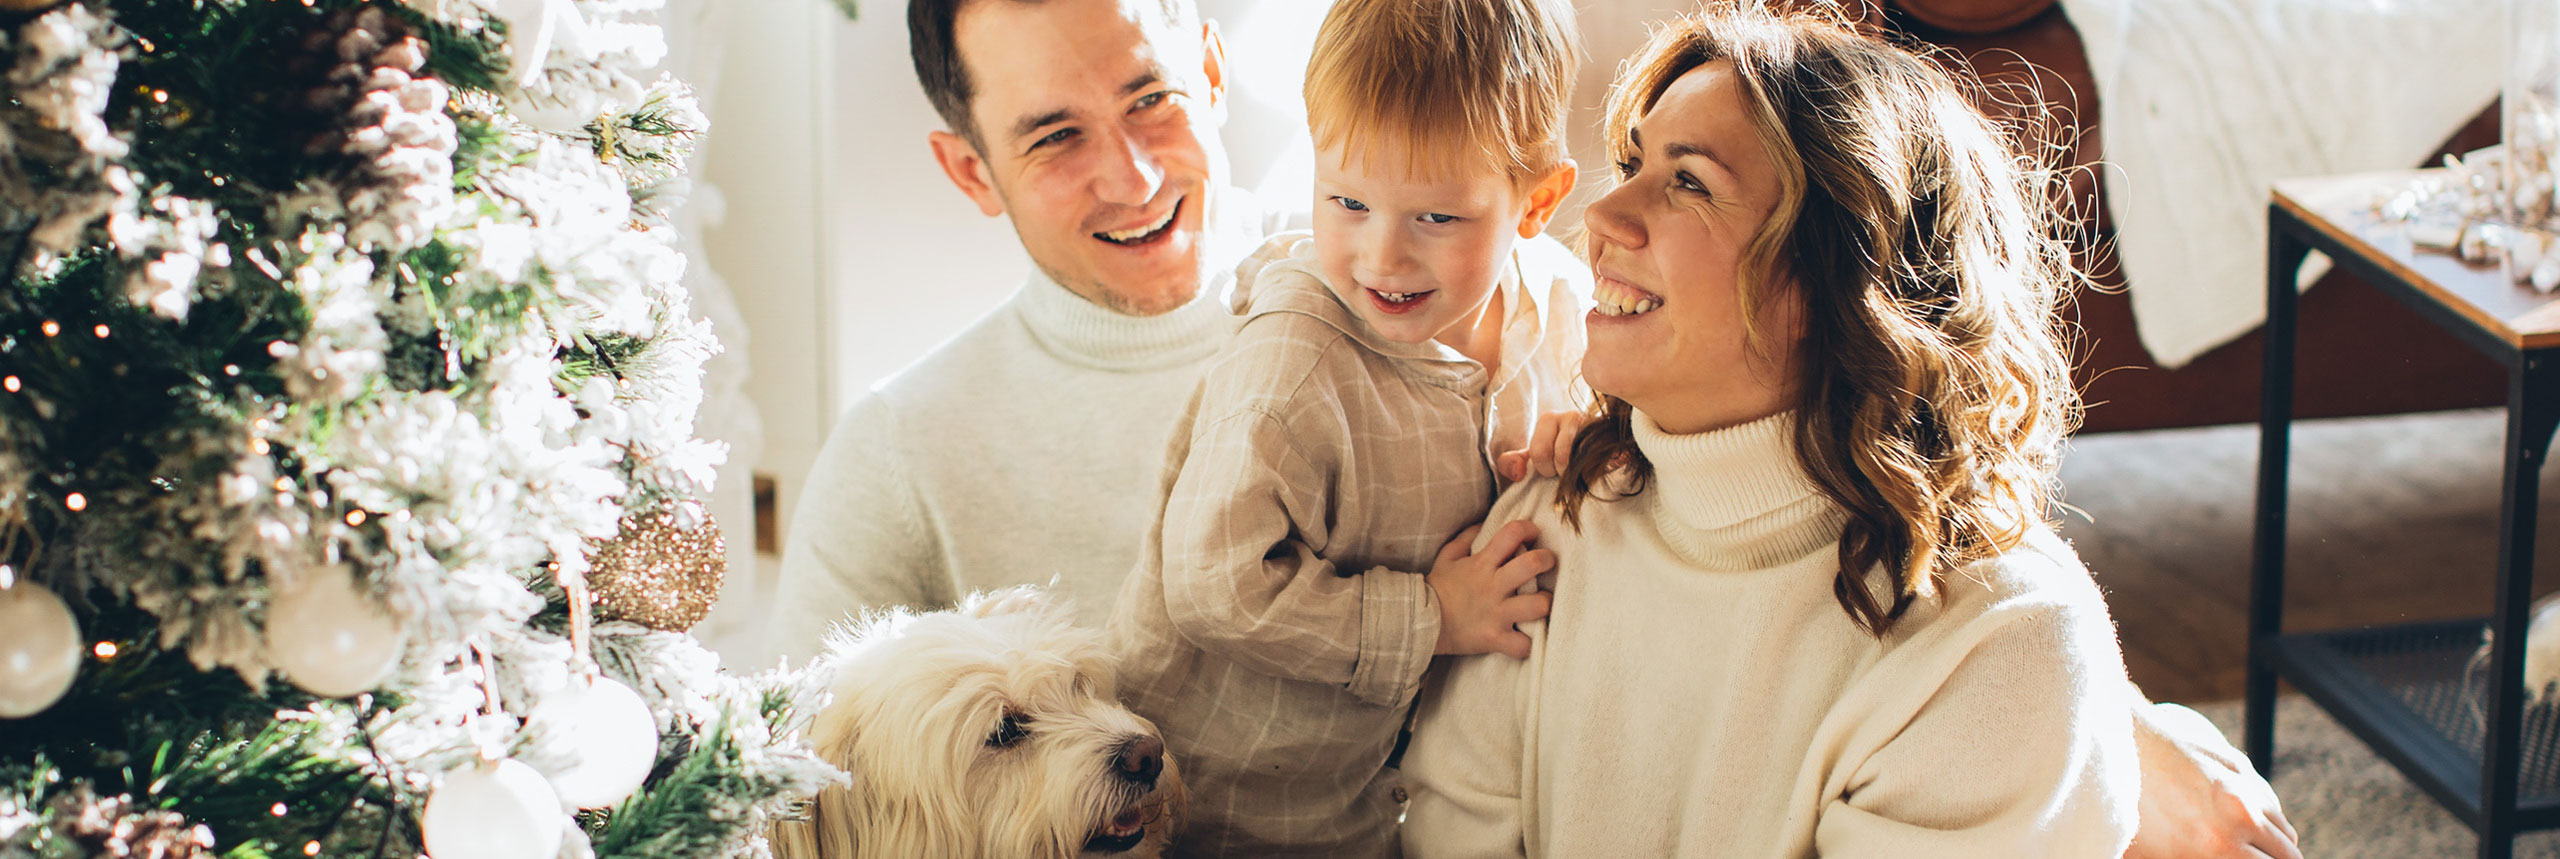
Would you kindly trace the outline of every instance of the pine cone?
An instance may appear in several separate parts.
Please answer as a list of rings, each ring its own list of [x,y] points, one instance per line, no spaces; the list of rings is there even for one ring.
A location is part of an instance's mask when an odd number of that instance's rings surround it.
[[[451,92],[440,80],[418,76],[427,59],[427,44],[414,36],[400,19],[369,5],[359,10],[338,10],[320,18],[317,28],[301,37],[302,54],[288,68],[314,81],[303,91],[302,104],[314,118],[314,129],[303,138],[306,157],[342,157],[344,165],[325,174],[326,194],[336,199],[356,243],[382,243],[405,248],[426,240],[451,199],[450,157],[455,149],[455,126],[443,111]]]
[[[53,824],[62,837],[86,849],[89,856],[110,859],[193,859],[214,856],[214,836],[206,826],[190,823],[179,812],[137,808],[128,795],[96,798],[85,784],[56,796],[49,803]]]

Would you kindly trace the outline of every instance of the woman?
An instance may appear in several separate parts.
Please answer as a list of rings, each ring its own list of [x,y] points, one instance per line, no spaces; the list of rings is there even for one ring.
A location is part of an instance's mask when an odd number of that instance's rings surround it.
[[[1481,657],[1451,666],[1428,690],[1405,766],[1413,797],[1404,834],[1408,856],[2118,856],[2133,833],[2138,787],[2128,685],[2102,598],[2081,565],[2042,520],[2075,404],[2052,310],[2072,274],[2032,180],[1946,76],[1926,61],[1823,21],[1740,11],[1675,20],[1628,64],[1610,101],[1607,137],[1623,181],[1584,215],[1597,287],[1583,374],[1602,399],[1562,479],[1515,486],[1487,521],[1531,517],[1560,560],[1553,611],[1527,661]]]

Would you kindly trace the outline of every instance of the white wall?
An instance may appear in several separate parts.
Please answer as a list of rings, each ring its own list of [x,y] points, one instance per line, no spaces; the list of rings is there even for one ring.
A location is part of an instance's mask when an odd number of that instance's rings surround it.
[[[711,315],[727,353],[717,359],[743,362],[745,403],[707,398],[699,424],[702,435],[731,441],[731,461],[721,470],[715,510],[728,541],[731,565],[719,606],[694,632],[734,666],[762,659],[761,622],[773,585],[775,558],[755,553],[751,473],[778,475],[786,511],[835,411],[827,379],[830,340],[824,333],[821,245],[822,123],[831,87],[821,72],[840,15],[824,0],[678,0],[667,9],[672,61],[701,94],[712,126],[695,153],[694,175],[710,210],[695,265],[715,271],[734,301],[729,318]],[[705,296],[696,294],[696,312],[707,312]]]

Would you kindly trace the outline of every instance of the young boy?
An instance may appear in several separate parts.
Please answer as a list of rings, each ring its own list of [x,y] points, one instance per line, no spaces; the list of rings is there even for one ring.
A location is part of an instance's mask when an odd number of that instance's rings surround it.
[[[1503,526],[1480,553],[1468,549],[1497,489],[1492,452],[1524,449],[1537,414],[1575,407],[1565,381],[1578,355],[1589,274],[1560,244],[1537,237],[1575,182],[1560,136],[1577,59],[1571,9],[1563,0],[1340,0],[1323,22],[1304,87],[1317,151],[1314,233],[1278,236],[1238,268],[1233,300],[1248,320],[1211,368],[1172,441],[1162,515],[1110,621],[1125,701],[1159,726],[1193,796],[1174,848],[1187,856],[1394,856],[1402,793],[1388,764],[1414,693],[1434,654],[1526,653],[1527,640],[1512,624],[1545,615],[1547,596],[1516,591],[1554,563],[1525,521]]]

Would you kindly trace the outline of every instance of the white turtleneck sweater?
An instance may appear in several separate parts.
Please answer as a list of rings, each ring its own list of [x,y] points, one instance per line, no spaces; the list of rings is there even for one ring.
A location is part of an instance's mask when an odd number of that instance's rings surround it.
[[[816,653],[825,629],[869,609],[891,606],[948,607],[970,591],[1055,581],[1053,592],[1072,599],[1079,624],[1100,627],[1158,509],[1157,487],[1173,427],[1213,357],[1242,321],[1228,309],[1220,280],[1172,313],[1145,318],[1115,312],[1071,292],[1035,269],[1015,295],[919,361],[873,387],[838,420],[809,473],[787,539],[767,647],[798,662]],[[1221,268],[1287,224],[1244,191],[1224,189],[1213,210],[1211,253]]]
[[[1526,662],[1496,655],[1443,660],[1426,685],[1404,773],[1413,795],[1403,834],[1407,857],[1560,856],[1804,857],[2118,857],[2132,836],[2140,780],[2121,658],[2101,595],[2067,545],[2041,526],[2024,545],[1947,577],[1940,596],[1914,604],[1882,640],[1860,630],[1832,595],[1842,511],[1819,494],[1795,461],[1788,415],[1700,435],[1670,436],[1639,413],[1635,435],[1656,479],[1633,498],[1584,504],[1579,532],[1554,512],[1552,479],[1514,486],[1487,519],[1532,518],[1559,559],[1551,618],[1523,626],[1536,644]]]

